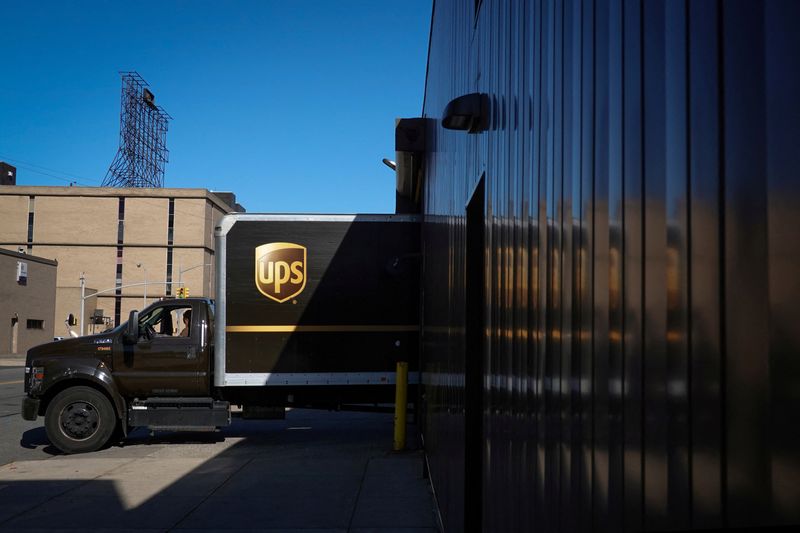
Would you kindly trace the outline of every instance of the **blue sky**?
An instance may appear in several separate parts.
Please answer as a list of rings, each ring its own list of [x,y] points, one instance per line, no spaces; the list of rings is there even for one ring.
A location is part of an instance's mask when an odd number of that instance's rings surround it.
[[[193,1],[131,2],[16,2],[0,0],[3,26],[0,49],[0,158],[18,166],[19,185],[66,185],[71,178],[81,185],[99,186],[117,150],[119,139],[120,71],[137,70],[149,83],[158,101],[173,118],[166,138],[171,160],[166,166],[165,186],[232,190],[249,212],[392,212],[394,207],[394,174],[380,162],[382,157],[394,158],[394,118],[421,115],[432,0],[313,1],[305,0],[218,2]]]

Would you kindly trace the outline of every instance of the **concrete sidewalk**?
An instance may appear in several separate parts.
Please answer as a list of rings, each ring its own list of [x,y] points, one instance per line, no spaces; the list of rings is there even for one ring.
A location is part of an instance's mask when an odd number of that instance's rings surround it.
[[[26,358],[26,354],[6,354],[0,353],[0,367],[19,366],[24,366]]]
[[[434,505],[428,481],[422,477],[422,452],[390,453],[392,438],[392,415],[384,414],[292,410],[285,421],[243,421],[238,419],[221,433],[163,433],[153,437],[142,430],[130,437],[124,447],[117,446],[91,454],[72,456],[55,455],[47,459],[11,463],[0,467],[0,530],[40,531],[219,531],[416,532],[435,532],[436,528]]]

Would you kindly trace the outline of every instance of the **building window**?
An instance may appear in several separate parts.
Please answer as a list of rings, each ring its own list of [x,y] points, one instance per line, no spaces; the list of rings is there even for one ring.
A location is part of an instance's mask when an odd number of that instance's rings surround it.
[[[114,324],[118,326],[121,322],[121,301],[122,291],[120,287],[122,283],[122,263],[123,253],[124,231],[125,199],[124,196],[119,198],[118,217],[117,255],[116,274],[115,305],[114,310]]]
[[[168,233],[167,237],[168,241],[168,245],[172,246],[174,237],[174,225],[175,203],[175,198],[169,198],[168,217]]]
[[[118,229],[117,244],[123,244],[124,236],[124,224],[125,200],[124,196],[119,198],[118,217]]]
[[[29,211],[28,216],[27,239],[27,249],[29,253],[32,252],[33,241],[34,221],[34,212],[35,196],[31,195],[29,198]]]
[[[172,294],[172,277],[173,249],[174,227],[174,210],[175,198],[169,198],[168,224],[167,237],[167,243],[166,276],[166,295],[169,296]]]
[[[172,294],[172,286],[173,254],[173,248],[169,247],[167,250],[166,280],[166,295],[169,296]]]
[[[40,330],[44,329],[44,321],[42,320],[31,319],[27,319],[27,329],[36,329]]]

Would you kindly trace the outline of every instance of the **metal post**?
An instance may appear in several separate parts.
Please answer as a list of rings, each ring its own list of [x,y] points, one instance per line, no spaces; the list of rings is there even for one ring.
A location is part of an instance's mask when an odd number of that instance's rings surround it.
[[[136,264],[137,268],[142,268],[144,272],[144,282],[143,301],[143,305],[142,309],[143,309],[147,306],[146,302],[147,298],[147,269],[144,265],[144,264],[140,262]]]
[[[398,361],[396,368],[396,386],[395,405],[394,428],[394,436],[393,451],[400,451],[405,449],[406,436],[407,402],[408,368],[408,362]]]
[[[80,276],[80,288],[81,292],[80,305],[80,335],[83,336],[85,329],[84,323],[85,325],[85,276],[83,271]]]

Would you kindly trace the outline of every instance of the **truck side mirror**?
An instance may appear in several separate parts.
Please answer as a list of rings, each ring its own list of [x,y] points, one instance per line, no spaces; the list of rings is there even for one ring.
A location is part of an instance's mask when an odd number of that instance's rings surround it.
[[[137,310],[133,310],[130,312],[129,319],[125,332],[124,337],[124,341],[127,343],[134,344],[138,342],[139,338],[139,322],[138,318],[139,314]]]
[[[68,316],[67,320],[67,324],[70,326],[76,326],[78,322],[74,314],[70,313]]]

